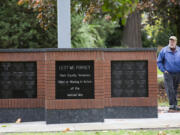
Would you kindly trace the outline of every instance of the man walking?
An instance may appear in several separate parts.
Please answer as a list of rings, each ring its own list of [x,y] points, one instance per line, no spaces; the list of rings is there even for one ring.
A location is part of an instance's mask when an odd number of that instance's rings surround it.
[[[178,85],[180,81],[180,47],[176,46],[177,42],[177,38],[175,36],[171,36],[169,39],[169,45],[168,45],[161,50],[158,57],[157,62],[158,67],[164,74],[164,80],[166,92],[169,100],[169,110],[175,110],[179,111],[180,109],[177,105],[177,93]]]

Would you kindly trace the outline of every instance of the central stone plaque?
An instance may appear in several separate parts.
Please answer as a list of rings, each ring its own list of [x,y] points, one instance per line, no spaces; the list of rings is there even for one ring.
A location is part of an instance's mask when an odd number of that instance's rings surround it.
[[[147,97],[148,95],[148,76],[147,61],[112,61],[111,64],[111,93],[112,97]]]
[[[93,99],[94,97],[94,62],[92,61],[56,61],[56,99]]]

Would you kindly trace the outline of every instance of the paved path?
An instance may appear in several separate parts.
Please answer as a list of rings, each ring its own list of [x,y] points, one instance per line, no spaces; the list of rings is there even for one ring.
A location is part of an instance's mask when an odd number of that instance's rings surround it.
[[[158,78],[164,78],[162,73],[161,75],[157,75]]]
[[[54,124],[46,125],[46,123],[41,121],[39,122],[25,122],[17,124],[16,123],[12,123],[6,124],[0,123],[0,133],[9,132],[46,132],[63,131],[67,129],[68,128],[72,131],[87,131],[106,130],[110,130],[129,129],[145,129],[174,128],[180,128],[180,112],[173,113],[169,113],[167,112],[167,108],[159,108],[159,111],[158,118],[138,119],[105,119],[105,122],[103,123],[86,123],[66,124]]]

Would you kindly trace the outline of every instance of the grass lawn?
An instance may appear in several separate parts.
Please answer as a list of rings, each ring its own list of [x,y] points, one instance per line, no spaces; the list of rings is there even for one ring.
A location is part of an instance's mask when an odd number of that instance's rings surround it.
[[[168,100],[163,100],[163,101],[159,99],[158,100],[158,106],[162,106],[161,107],[165,106],[169,106],[169,104]],[[178,104],[180,107],[180,98],[178,98]]]
[[[112,131],[107,131],[91,132],[70,132],[62,133],[64,132],[50,133],[23,133],[3,134],[6,135],[180,135],[180,129],[175,129],[177,130],[173,129],[175,130],[128,130]]]
[[[158,100],[158,106],[162,107],[169,106],[168,100],[166,101],[161,101],[159,98]]]
[[[163,75],[163,74],[159,69],[157,66],[157,74],[159,75]]]

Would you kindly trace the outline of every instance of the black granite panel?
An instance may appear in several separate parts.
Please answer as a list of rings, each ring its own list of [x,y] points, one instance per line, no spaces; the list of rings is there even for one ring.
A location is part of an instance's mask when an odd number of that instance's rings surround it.
[[[20,98],[36,98],[37,96],[37,67],[36,62],[0,62],[0,97],[1,99]]]
[[[111,93],[112,97],[148,97],[148,66],[147,61],[112,61],[111,64]]]
[[[56,64],[56,99],[93,99],[94,97],[94,62],[92,61],[57,61]]]

